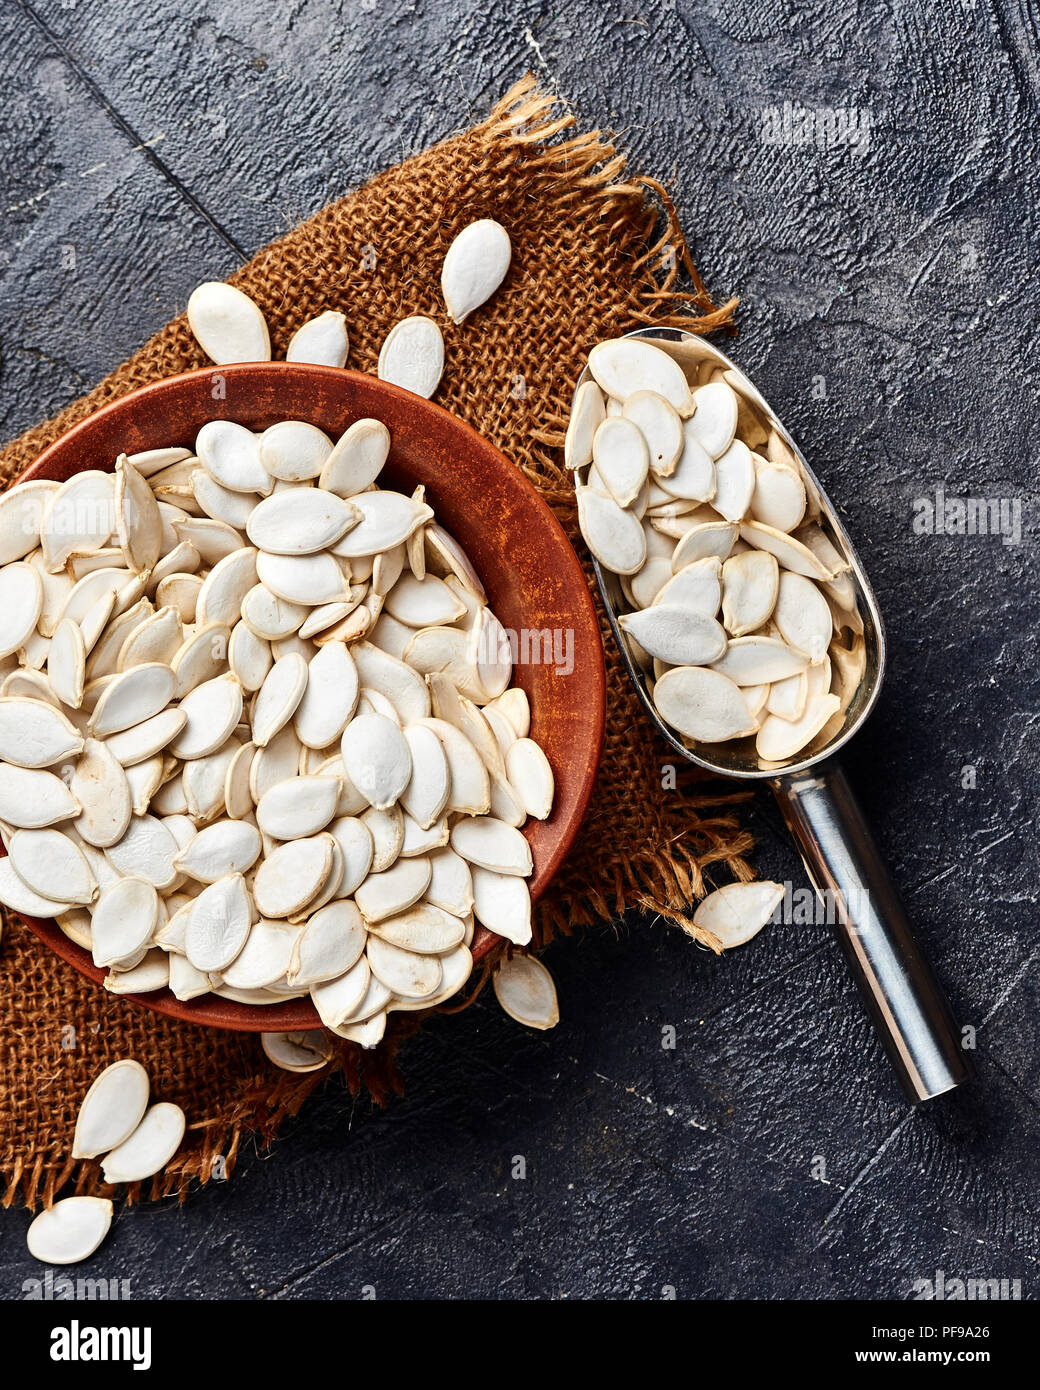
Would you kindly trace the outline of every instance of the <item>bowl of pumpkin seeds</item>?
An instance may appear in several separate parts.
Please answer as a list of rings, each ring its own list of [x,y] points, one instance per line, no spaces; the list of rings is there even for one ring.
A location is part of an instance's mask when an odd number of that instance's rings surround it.
[[[266,330],[241,292],[215,283],[196,291],[188,313],[199,340],[221,368],[223,391],[215,400],[210,368],[154,383],[98,411],[52,445],[0,501],[0,896],[54,950],[109,991],[181,1019],[266,1033],[323,1027],[368,1047],[379,1043],[391,1011],[427,1009],[459,993],[478,960],[503,939],[523,948],[531,939],[531,910],[572,843],[593,786],[604,725],[604,671],[595,614],[579,564],[557,521],[526,480],[485,438],[428,400],[431,372],[420,328],[398,325],[385,352],[400,363],[381,379],[345,370],[346,326],[335,312],[304,325],[285,363],[262,360]]]

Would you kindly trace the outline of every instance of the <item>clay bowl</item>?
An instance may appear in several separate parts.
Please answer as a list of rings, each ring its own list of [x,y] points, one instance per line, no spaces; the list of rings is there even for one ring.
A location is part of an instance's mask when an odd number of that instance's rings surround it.
[[[421,481],[439,520],[463,545],[484,581],[490,604],[508,631],[567,633],[573,664],[517,664],[514,679],[528,694],[532,712],[531,734],[544,748],[556,776],[556,802],[550,819],[524,828],[533,852],[532,897],[543,895],[573,842],[588,802],[599,763],[604,725],[605,681],[602,650],[594,607],[578,560],[553,514],[514,465],[476,431],[433,403],[367,375],[312,365],[271,363],[220,367],[225,398],[213,399],[218,372],[206,368],[146,386],[99,410],[46,449],[20,480],[45,478],[63,481],[84,468],[113,469],[115,456],[167,445],[191,445],[199,428],[209,419],[229,418],[259,430],[287,417],[309,421],[336,437],[358,418],[372,416],[387,423],[393,442],[384,476],[390,484],[409,491]],[[321,1025],[308,999],[267,1007],[244,1005],[210,996],[182,1003],[167,991],[127,998],[158,1013],[199,1024],[248,1031],[303,1030]],[[99,985],[105,973],[50,920],[25,919],[29,927],[57,954]],[[472,946],[476,961],[486,955],[496,938],[479,926]]]

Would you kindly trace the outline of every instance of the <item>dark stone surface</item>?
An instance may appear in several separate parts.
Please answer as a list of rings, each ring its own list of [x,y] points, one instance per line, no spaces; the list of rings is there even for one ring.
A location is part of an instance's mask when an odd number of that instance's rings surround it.
[[[668,179],[710,287],[743,296],[737,359],[754,374],[843,508],[879,593],[893,648],[886,693],[847,765],[960,1018],[977,1029],[977,1082],[916,1113],[899,1099],[826,928],[779,927],[720,963],[662,925],[638,922],[551,949],[564,1018],[553,1034],[527,1035],[487,1003],[431,1026],[406,1050],[409,1098],[375,1115],[333,1088],[309,1108],[269,1155],[245,1155],[229,1184],[212,1186],[185,1206],[124,1211],[103,1250],[78,1273],[128,1279],[133,1297],[353,1298],[372,1285],[379,1297],[659,1298],[670,1285],[680,1297],[905,1298],[938,1268],[963,1277],[1018,1277],[1035,1297],[1040,1240],[1036,894],[1037,599],[1033,529],[1038,434],[1035,282],[1037,41],[1027,7],[1010,3],[781,4],[740,0],[723,7],[650,0],[637,5],[503,0],[115,4],[10,0],[0,19],[3,214],[0,429],[8,437],[90,385],[185,303],[189,290],[383,166],[468,122],[528,67],[559,88],[583,122],[618,129],[637,169]],[[914,534],[912,502],[942,485],[952,494],[1021,500],[1022,541]],[[820,131],[833,107],[865,111],[870,136],[857,147],[769,143],[766,107],[810,107]],[[38,1268],[24,1253],[25,1213],[0,1215],[0,1298],[17,1298]],[[772,804],[760,798],[754,812],[762,874],[805,883]],[[661,1048],[664,1024],[676,1026],[676,1049]]]

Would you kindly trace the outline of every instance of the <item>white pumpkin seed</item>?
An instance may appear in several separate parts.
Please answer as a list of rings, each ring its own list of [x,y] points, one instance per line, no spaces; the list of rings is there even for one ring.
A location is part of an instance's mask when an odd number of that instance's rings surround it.
[[[332,449],[332,442],[322,430],[301,420],[285,420],[264,431],[259,440],[259,457],[266,471],[274,478],[286,482],[299,483],[318,477]],[[283,495],[296,497],[300,493],[298,489]]]
[[[621,615],[619,622],[624,631],[635,639],[647,653],[675,665],[690,665],[709,664],[722,656],[726,649],[727,639],[725,629],[712,618],[694,610],[661,602],[641,612]]]
[[[556,990],[551,974],[541,961],[531,956],[515,954],[500,960],[492,976],[493,989],[501,1008],[514,1020],[530,1028],[545,1030],[555,1027],[559,1021],[559,1010]]]
[[[329,310],[307,321],[292,335],[286,350],[286,361],[309,363],[338,368],[344,368],[348,356],[349,339],[345,315],[338,311]]]
[[[74,1196],[60,1200],[34,1218],[27,1233],[27,1248],[33,1257],[48,1265],[64,1265],[77,1263],[86,1259],[95,1252],[108,1234],[113,1216],[113,1203],[109,1199],[81,1196]]]
[[[555,792],[553,772],[546,755],[537,743],[529,738],[516,739],[505,753],[506,769],[509,783],[515,792],[525,815],[544,821],[551,813]]]
[[[326,882],[333,862],[334,841],[331,835],[324,833],[316,836],[282,844],[262,861],[254,877],[253,892],[257,907],[263,916],[269,918],[286,918],[316,898]]]
[[[245,820],[221,820],[198,831],[174,861],[178,870],[205,884],[211,884],[230,875],[247,873],[261,853],[260,830]]]
[[[335,815],[342,783],[340,779],[332,776],[303,776],[282,782],[265,793],[256,809],[257,823],[263,833],[274,839],[287,840],[312,835],[325,828]]]
[[[185,1130],[185,1116],[181,1107],[169,1102],[161,1102],[149,1108],[131,1136],[107,1154],[102,1161],[102,1178],[107,1183],[132,1183],[142,1181],[162,1170],[172,1158],[180,1146]]]
[[[784,888],[782,884],[769,881],[729,884],[707,895],[695,911],[693,922],[696,928],[710,932],[717,938],[724,949],[729,949],[746,943],[768,923],[784,897]]]
[[[315,985],[338,978],[353,967],[364,953],[367,936],[366,925],[355,903],[341,900],[329,904],[311,915],[303,929],[295,939],[287,975],[288,983],[309,989]]]
[[[791,758],[809,744],[840,709],[839,697],[830,693],[808,697],[801,717],[793,722],[771,714],[764,720],[756,738],[756,752],[764,761],[779,763]]]
[[[650,391],[665,398],[683,419],[691,414],[695,406],[686,377],[678,363],[666,353],[648,343],[632,338],[620,338],[596,344],[589,356],[589,368],[604,393],[624,403],[637,392]]]
[[[92,948],[94,963],[101,967],[115,966],[140,952],[150,942],[159,919],[159,896],[154,886],[142,879],[127,877],[105,889],[100,895],[94,907],[92,917]]]
[[[688,738],[708,742],[728,741],[756,732],[759,723],[751,715],[737,685],[717,669],[685,666],[666,671],[656,683],[653,693],[655,707],[666,723]]]
[[[324,1030],[317,1029],[304,1032],[269,1032],[261,1034],[261,1046],[269,1061],[280,1069],[298,1074],[304,1074],[320,1070],[327,1065],[332,1055]]]
[[[308,555],[275,555],[260,551],[257,555],[256,570],[261,583],[281,599],[308,607],[314,607],[342,600],[348,595],[348,586],[343,574],[333,555],[327,552]]]
[[[161,553],[162,523],[156,500],[148,483],[129,462],[124,454],[116,462],[114,499],[115,505],[116,531],[127,566],[143,576],[149,574]]]
[[[397,995],[409,999],[424,999],[436,994],[442,982],[442,969],[440,959],[435,955],[422,955],[400,948],[370,933],[366,949],[366,956],[373,975]]]
[[[39,573],[32,565],[20,561],[0,567],[0,657],[8,655],[22,647],[36,628],[43,606],[43,588]]]
[[[43,919],[54,918],[69,912],[74,905],[68,901],[63,903],[37,893],[26,884],[15,871],[9,856],[0,858],[0,902],[13,911],[25,916]]]
[[[152,758],[175,740],[185,728],[187,716],[183,708],[172,706],[128,729],[107,738],[105,742],[108,751],[125,769]]]
[[[234,960],[244,945],[252,924],[253,908],[242,874],[232,874],[206,887],[192,904],[185,931],[185,951],[190,962],[199,970],[205,972],[220,972]]]
[[[785,641],[793,648],[807,657],[811,665],[820,665],[826,656],[832,633],[831,611],[824,596],[813,581],[786,570],[780,577],[778,594],[773,619]]]
[[[461,323],[469,314],[488,300],[501,284],[509,268],[511,257],[511,245],[508,233],[500,223],[490,219],[482,219],[469,224],[455,237],[444,259],[441,274],[441,288],[449,314],[456,324]]]
[[[628,507],[634,502],[647,479],[650,462],[648,447],[642,433],[634,423],[623,418],[611,418],[603,421],[597,430],[593,442],[593,456],[596,473],[605,485],[610,495],[620,507]]]
[[[132,796],[122,766],[105,744],[93,739],[88,739],[76,764],[70,782],[70,793],[82,809],[73,823],[74,828],[83,840],[96,847],[105,848],[118,842],[128,828],[132,813]]]
[[[593,460],[593,439],[597,429],[606,417],[605,405],[603,395],[594,381],[587,381],[578,387],[575,393],[565,441],[565,466],[572,470],[585,467]]]
[[[728,558],[722,569],[723,597],[723,624],[733,637],[740,637],[754,632],[765,624],[773,613],[779,589],[779,567],[775,557],[764,551],[749,550]]]
[[[128,828],[118,842],[105,848],[105,857],[116,871],[125,876],[137,876],[145,879],[161,891],[170,888],[179,877],[174,862],[180,846],[168,827],[161,821],[150,815],[132,817]]]
[[[265,747],[282,729],[294,715],[302,699],[308,683],[308,664],[299,653],[290,653],[275,662],[254,699],[252,711],[253,740],[261,748]]]
[[[256,303],[240,290],[223,282],[203,282],[193,291],[188,300],[187,315],[190,328],[203,351],[218,365],[240,362],[270,361],[271,357],[270,337],[265,319]]]
[[[693,394],[695,409],[691,419],[685,430],[687,439],[693,439],[714,459],[719,459],[729,448],[733,441],[737,425],[737,396],[725,380],[715,380],[699,387]]]
[[[171,755],[186,760],[204,757],[224,744],[241,719],[243,704],[241,688],[232,676],[224,675],[204,682],[188,692],[181,701],[180,710],[186,717],[185,724],[170,746]]]
[[[379,355],[377,371],[380,379],[428,398],[434,394],[442,376],[444,365],[444,346],[440,328],[430,319],[423,316],[410,316],[398,322],[384,340]]]
[[[489,930],[518,945],[527,945],[532,938],[530,893],[526,880],[514,874],[504,874],[474,865],[472,871],[475,916]]]
[[[345,771],[352,784],[377,809],[386,809],[396,802],[407,786],[411,776],[412,766],[409,746],[398,726],[381,715],[360,715],[351,720],[344,729],[341,744],[341,755]]]
[[[41,829],[79,815],[82,808],[70,789],[62,779],[47,771],[25,769],[0,762],[0,819],[13,827],[25,829]]]
[[[754,635],[732,639],[722,657],[713,663],[714,670],[726,676],[740,686],[748,686],[782,680],[803,670],[808,664],[808,658],[777,638]]]
[[[40,532],[40,540],[46,568],[53,573],[61,570],[71,556],[91,553],[105,546],[115,526],[113,475],[93,470],[86,470],[74,475],[53,494],[43,516]]]
[[[92,1083],[81,1104],[76,1123],[72,1151],[73,1159],[91,1159],[109,1151],[128,1139],[143,1117],[147,1107],[150,1087],[148,1075],[139,1063],[130,1059],[122,1059],[104,1069]]]
[[[324,463],[319,479],[319,488],[325,492],[348,498],[365,492],[377,478],[387,459],[391,441],[389,432],[383,422],[370,418],[363,418],[352,424],[338,440]]]
[[[646,541],[639,519],[629,511],[623,509],[611,498],[601,496],[589,487],[578,487],[577,494],[579,523],[584,539],[595,557],[611,571],[618,574],[636,574],[646,560]]]
[[[92,903],[98,894],[98,885],[84,856],[71,838],[59,831],[47,828],[18,830],[11,836],[7,846],[13,868],[25,884],[37,894],[49,896],[71,903]]]
[[[225,984],[231,988],[247,990],[267,988],[286,978],[298,932],[290,923],[260,919],[253,924],[242,948],[234,960],[220,972]]]
[[[175,689],[174,673],[170,667],[161,663],[147,663],[115,676],[102,693],[90,718],[89,727],[94,736],[101,737],[116,733],[141,723],[161,711],[173,697]]]
[[[60,484],[49,480],[39,480],[22,483],[0,496],[0,566],[23,559],[39,546],[41,527],[45,512],[60,488]]]
[[[295,711],[294,720],[297,735],[304,746],[313,749],[327,748],[340,737],[356,707],[360,688],[357,667],[347,647],[343,643],[331,642],[322,647],[308,664],[306,688]]]
[[[195,451],[201,465],[217,483],[233,492],[269,495],[273,487],[273,478],[261,463],[259,449],[259,437],[243,426],[228,420],[215,420],[204,425],[196,438]],[[210,521],[184,527],[184,534],[176,522],[175,528],[182,539],[195,541],[196,537],[224,524]],[[207,556],[203,546],[197,546],[205,561]]]
[[[432,869],[427,858],[398,859],[390,868],[377,872],[373,870],[355,892],[355,901],[367,923],[374,924],[405,911],[421,898],[429,885]]]
[[[371,973],[367,957],[362,955],[350,969],[336,979],[313,986],[309,992],[323,1024],[334,1031],[352,1017],[365,1000],[369,987]]]

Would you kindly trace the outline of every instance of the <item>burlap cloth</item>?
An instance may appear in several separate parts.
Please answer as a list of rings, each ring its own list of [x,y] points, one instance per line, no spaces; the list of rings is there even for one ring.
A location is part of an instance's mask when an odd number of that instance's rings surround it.
[[[728,324],[733,304],[716,309],[695,273],[670,204],[654,180],[627,177],[624,158],[596,132],[573,135],[573,122],[528,78],[509,91],[485,121],[384,173],[263,250],[230,279],[257,300],[268,320],[276,358],[300,322],[328,308],[341,308],[349,319],[351,366],[374,372],[380,343],[394,322],[407,314],[428,313],[445,331],[448,365],[436,399],[489,436],[538,487],[584,555],[560,449],[573,383],[593,343],[645,322],[678,322],[700,331]],[[267,1140],[330,1072],[356,1094],[363,1085],[380,1102],[399,1085],[393,1054],[416,1025],[415,1015],[395,1015],[387,1042],[372,1055],[344,1042],[326,1072],[298,1077],[270,1067],[255,1037],[179,1024],[107,995],[50,952],[8,914],[0,950],[0,1198],[35,1206],[57,1193],[104,1191],[97,1163],[75,1163],[68,1157],[77,1106],[93,1077],[108,1063],[129,1055],[146,1066],[156,1097],[181,1103],[190,1119],[185,1145],[164,1175],[130,1198],[176,1191],[230,1172],[246,1132]],[[607,734],[602,769],[583,831],[538,918],[538,942],[638,906],[684,924],[690,899],[703,893],[702,869],[721,860],[737,878],[752,877],[743,857],[750,845],[725,786],[697,785],[684,769],[677,789],[665,789],[661,765],[670,761],[631,688],[603,621],[608,678]],[[0,478],[9,482],[60,434],[99,406],[139,386],[206,363],[180,315],[86,396],[0,450]],[[458,328],[448,323],[438,286],[445,249],[462,226],[479,216],[499,219],[511,233],[514,257],[508,280],[487,306]]]

